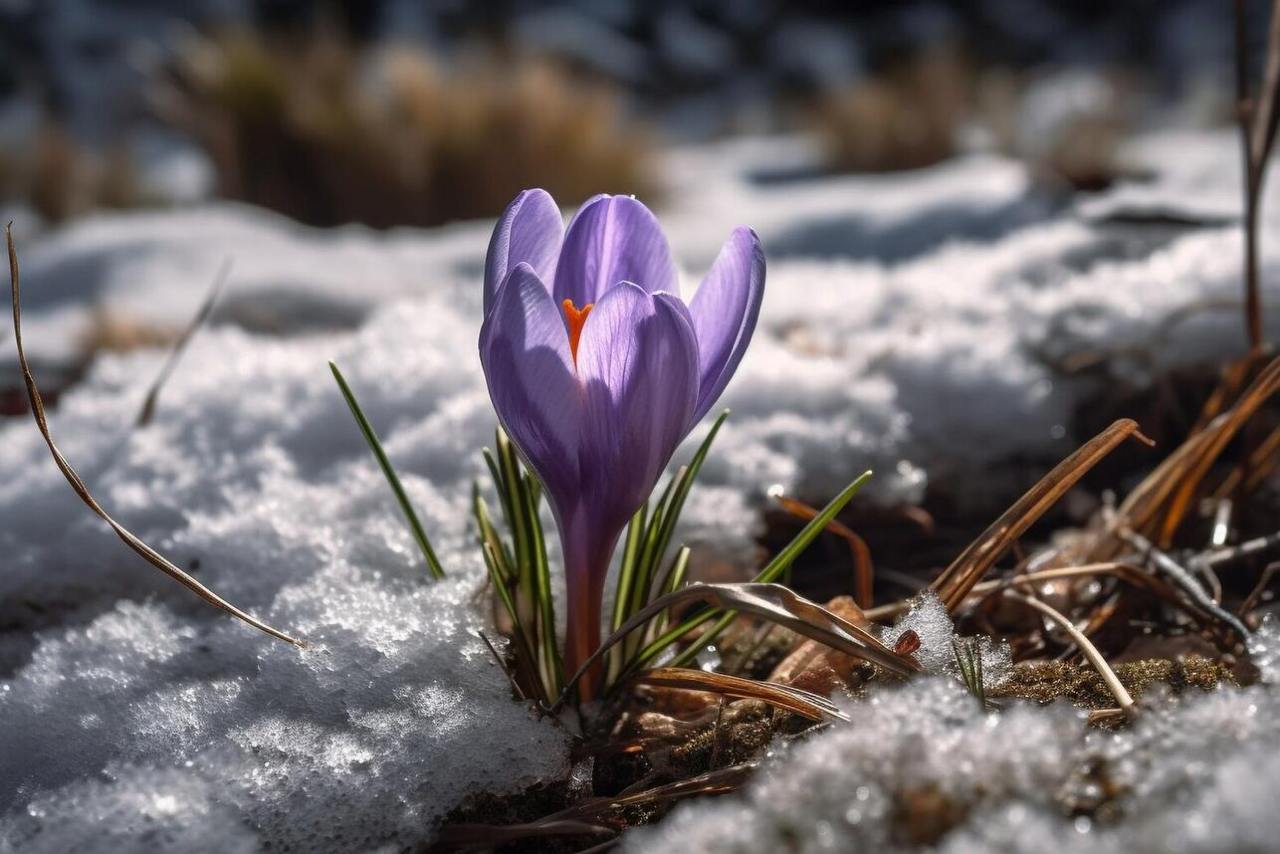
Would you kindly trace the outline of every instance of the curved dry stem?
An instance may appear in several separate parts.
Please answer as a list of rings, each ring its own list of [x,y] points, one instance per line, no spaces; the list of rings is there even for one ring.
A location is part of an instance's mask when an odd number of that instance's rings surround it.
[[[1100,652],[1084,634],[1067,617],[1043,602],[1012,591],[1008,591],[1003,595],[1034,609],[1056,624],[1068,634],[1097,671],[1117,701],[1119,707],[1129,719],[1136,717],[1137,709],[1135,702]]]
[[[19,364],[36,424],[56,464],[76,494],[86,506],[110,526],[119,538],[133,551],[209,603],[265,633],[299,647],[305,647],[305,643],[261,621],[222,598],[152,548],[111,517],[93,497],[85,484],[56,445],[50,432],[43,402],[25,353],[22,339],[19,268],[10,225],[5,226],[11,278],[11,291],[15,340]]]
[[[873,603],[874,568],[869,546],[861,536],[834,518],[826,525],[824,530],[841,538],[849,544],[854,566],[855,584],[855,601],[862,609],[870,608]],[[779,494],[772,496],[785,511],[798,518],[808,521],[815,519],[821,513],[817,509],[799,500]]]

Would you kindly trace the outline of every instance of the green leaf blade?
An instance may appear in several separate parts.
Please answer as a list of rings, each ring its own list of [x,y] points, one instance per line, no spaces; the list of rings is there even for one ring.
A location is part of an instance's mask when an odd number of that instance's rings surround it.
[[[420,519],[414,510],[407,494],[384,449],[379,438],[362,410],[345,378],[335,363],[330,360],[329,365],[336,382],[358,426],[381,469],[402,511],[414,539],[423,555],[432,576],[438,580],[445,578],[445,572],[432,546]]]

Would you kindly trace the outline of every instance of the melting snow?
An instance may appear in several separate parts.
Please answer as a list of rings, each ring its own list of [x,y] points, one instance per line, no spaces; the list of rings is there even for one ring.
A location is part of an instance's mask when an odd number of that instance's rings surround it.
[[[224,257],[234,259],[231,286],[213,327],[198,334],[147,429],[128,429],[161,352],[102,357],[53,412],[53,431],[100,499],[127,524],[225,596],[315,645],[301,654],[220,616],[136,559],[75,501],[28,420],[0,425],[0,834],[0,846],[60,852],[90,845],[135,850],[359,849],[419,843],[469,792],[508,791],[567,772],[567,736],[517,703],[475,632],[489,627],[480,561],[466,528],[466,503],[494,423],[474,354],[480,307],[479,273],[489,225],[469,224],[428,232],[312,231],[245,207],[103,216],[21,243],[30,339],[46,365],[68,357],[67,342],[91,321],[90,301],[175,326],[192,312]],[[1232,226],[1115,226],[1107,218],[1198,200],[1177,189],[1206,181],[1173,169],[1145,191],[1121,188],[1087,209],[1059,209],[1035,196],[1017,164],[990,158],[967,158],[912,174],[783,182],[759,177],[772,165],[807,156],[791,142],[759,141],[676,153],[669,170],[678,188],[664,222],[689,272],[703,271],[733,225],[756,226],[771,261],[760,331],[722,403],[735,409],[689,503],[686,538],[737,555],[749,551],[762,492],[776,482],[821,501],[866,467],[877,469],[875,499],[917,498],[929,477],[966,483],[1013,454],[1052,463],[1070,446],[1066,417],[1086,387],[1057,380],[1047,362],[1081,347],[1151,344],[1156,366],[1238,351],[1239,312],[1206,310],[1187,317],[1173,345],[1161,337],[1162,322],[1189,306],[1239,302],[1239,236]],[[790,752],[742,796],[682,810],[663,827],[630,840],[634,848],[759,848],[765,839],[812,851],[891,842],[887,792],[937,786],[969,811],[946,845],[1027,850],[1052,846],[1202,848],[1224,840],[1263,847],[1275,836],[1274,810],[1252,795],[1280,785],[1277,700],[1263,687],[1178,704],[1119,737],[1088,731],[1071,709],[983,715],[955,681],[939,677],[872,698],[843,726]],[[326,358],[338,361],[385,440],[451,577],[433,585],[327,371]],[[1054,788],[1086,753],[1105,757],[1130,786],[1124,822],[1084,834],[1053,805]],[[1209,174],[1236,188],[1234,156]],[[1219,139],[1194,137],[1182,151],[1209,150]],[[1278,245],[1280,220],[1269,219],[1264,247]],[[1273,286],[1269,334],[1280,334]],[[1128,369],[1139,381],[1152,365],[1135,361]],[[1269,255],[1263,281],[1280,280]]]
[[[658,827],[629,833],[625,852],[692,850],[707,852],[913,850],[937,828],[941,851],[1215,852],[1272,850],[1279,829],[1272,796],[1280,779],[1280,698],[1274,661],[1263,668],[1267,684],[1244,689],[1227,688],[1198,697],[1152,699],[1138,723],[1118,734],[1089,728],[1084,713],[1061,703],[1045,708],[1015,702],[999,712],[985,712],[956,680],[928,676],[844,706],[851,719],[788,751],[775,751],[767,768],[740,794],[680,807]],[[1118,792],[1117,811],[1097,821],[1071,814],[1071,803],[1101,802],[1104,786]],[[1258,643],[1274,647],[1280,639],[1274,618],[1260,631]]]

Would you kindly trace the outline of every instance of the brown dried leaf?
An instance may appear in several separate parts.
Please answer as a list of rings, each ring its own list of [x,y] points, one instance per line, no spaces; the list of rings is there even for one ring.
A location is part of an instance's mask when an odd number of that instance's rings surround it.
[[[835,689],[853,687],[859,680],[857,673],[863,660],[831,648],[811,639],[801,639],[792,650],[775,668],[769,677],[769,681],[796,687],[820,696],[829,696]],[[831,599],[826,605],[828,610],[854,624],[861,624],[867,622],[863,612],[848,595]]]

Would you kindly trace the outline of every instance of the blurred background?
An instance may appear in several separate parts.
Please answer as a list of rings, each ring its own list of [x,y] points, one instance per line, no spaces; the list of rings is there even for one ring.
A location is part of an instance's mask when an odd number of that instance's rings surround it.
[[[188,205],[213,197],[249,202],[311,225],[427,226],[495,215],[518,189],[544,185],[567,207],[602,189],[634,193],[659,206],[668,190],[656,161],[664,147],[737,135],[804,134],[813,140],[816,158],[759,173],[758,182],[800,180],[818,173],[894,171],[926,167],[965,152],[990,151],[1023,160],[1049,193],[1096,192],[1119,177],[1140,178],[1119,153],[1126,136],[1164,126],[1214,126],[1232,122],[1232,18],[1227,0],[901,0],[894,2],[647,0],[450,2],[421,0],[0,0],[0,204],[6,215],[48,226],[103,209]],[[1265,2],[1251,11],[1265,21]]]

